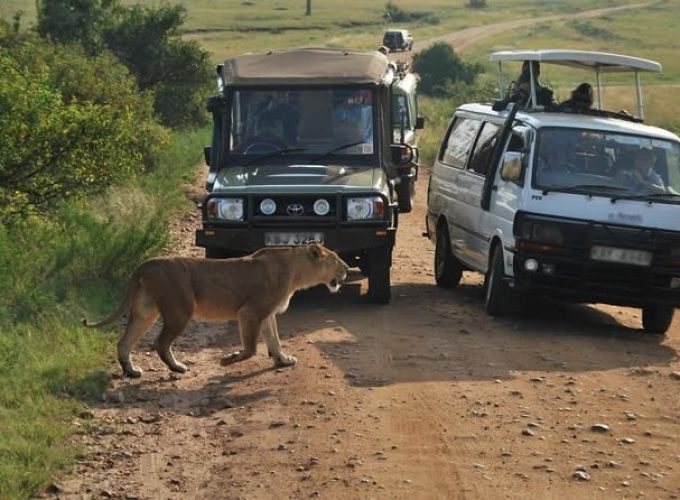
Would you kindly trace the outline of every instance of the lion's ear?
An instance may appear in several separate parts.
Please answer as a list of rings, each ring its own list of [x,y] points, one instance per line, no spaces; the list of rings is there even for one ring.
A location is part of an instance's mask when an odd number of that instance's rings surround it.
[[[320,258],[322,254],[322,249],[321,245],[317,242],[316,241],[312,241],[307,244],[307,250],[310,257],[315,258]]]

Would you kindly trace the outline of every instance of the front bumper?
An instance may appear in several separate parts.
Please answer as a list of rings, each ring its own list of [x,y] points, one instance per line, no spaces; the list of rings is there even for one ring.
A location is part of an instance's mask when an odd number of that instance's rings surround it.
[[[201,247],[221,249],[235,253],[248,254],[266,246],[265,241],[265,234],[269,232],[316,233],[323,234],[324,245],[342,255],[358,255],[367,250],[384,247],[392,247],[395,242],[396,228],[371,225],[372,226],[363,225],[359,226],[286,226],[254,227],[250,226],[240,227],[205,227],[196,231],[196,244]]]
[[[673,249],[680,243],[680,233],[642,228],[619,226],[597,223],[579,223],[558,222],[565,241],[559,248],[548,245],[526,245],[519,241],[513,257],[513,267],[514,277],[510,284],[516,289],[571,301],[593,303],[598,302],[624,306],[639,307],[655,304],[680,307],[680,259],[671,257]],[[591,258],[591,249],[594,245],[650,251],[652,255],[651,265],[637,265],[600,261]],[[536,270],[529,271],[526,264],[529,259],[535,260],[528,267]]]

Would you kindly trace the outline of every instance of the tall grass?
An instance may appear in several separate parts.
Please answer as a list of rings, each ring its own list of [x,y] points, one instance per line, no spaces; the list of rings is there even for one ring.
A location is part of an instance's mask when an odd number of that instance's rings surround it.
[[[96,316],[109,312],[121,296],[130,271],[143,259],[160,252],[167,243],[167,222],[178,210],[191,207],[183,195],[183,185],[193,178],[208,133],[206,129],[188,133],[176,133],[172,147],[163,155],[156,170],[134,183],[113,189],[101,196],[78,205],[67,206],[46,218],[30,220],[12,229],[0,228],[0,379],[4,381],[0,386],[0,498],[27,498],[45,486],[58,471],[72,462],[78,450],[65,439],[73,432],[73,421],[79,408],[101,395],[108,381],[108,370],[114,357],[112,336],[80,327],[79,320],[85,314]]]

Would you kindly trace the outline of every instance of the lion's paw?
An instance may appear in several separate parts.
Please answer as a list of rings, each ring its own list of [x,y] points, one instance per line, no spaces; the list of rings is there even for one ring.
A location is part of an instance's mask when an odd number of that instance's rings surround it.
[[[293,356],[292,355],[280,354],[280,356],[279,357],[275,359],[275,366],[280,367],[291,366],[297,363],[297,359]]]
[[[169,367],[171,371],[179,373],[185,373],[189,370],[185,364],[178,362],[176,362],[176,363]]]
[[[241,358],[241,352],[237,351],[221,358],[220,361],[220,365],[222,366],[226,366],[234,363],[240,360]]]

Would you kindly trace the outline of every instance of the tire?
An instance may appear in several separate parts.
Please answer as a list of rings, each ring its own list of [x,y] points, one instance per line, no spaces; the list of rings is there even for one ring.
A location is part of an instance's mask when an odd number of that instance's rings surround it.
[[[415,189],[415,177],[413,177],[404,182],[399,183],[395,188],[397,196],[397,200],[400,213],[410,213],[412,210],[414,205]]]
[[[661,334],[665,334],[669,328],[672,322],[675,310],[672,306],[660,305],[650,305],[642,308],[642,322],[643,328],[647,333]]]
[[[446,224],[440,224],[436,232],[436,236],[434,262],[434,269],[435,279],[437,286],[445,288],[455,288],[459,283],[462,276],[463,268],[459,261],[452,254],[448,230]]]
[[[391,278],[390,274],[391,266],[391,247],[372,250],[369,256],[368,277],[368,297],[371,302],[382,304],[386,304],[390,302],[391,296]]]
[[[512,311],[513,305],[513,296],[512,292],[508,286],[503,280],[504,275],[503,256],[503,251],[497,244],[493,249],[492,257],[489,268],[485,277],[484,285],[485,293],[485,307],[486,311],[490,316],[497,317],[508,315]]]

